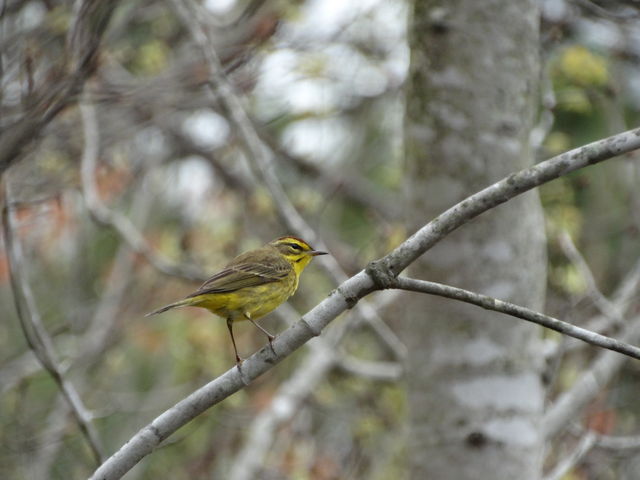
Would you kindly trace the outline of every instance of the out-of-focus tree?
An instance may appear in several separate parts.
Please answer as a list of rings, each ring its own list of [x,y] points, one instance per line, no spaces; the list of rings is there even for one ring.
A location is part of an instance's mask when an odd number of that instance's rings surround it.
[[[160,317],[144,318],[143,314],[186,293],[234,255],[283,234],[296,234],[333,254],[306,271],[297,294],[264,323],[279,332],[370,261],[383,255],[442,209],[527,163],[527,131],[535,120],[530,147],[542,159],[637,124],[638,77],[637,12],[631,3],[541,1],[541,79],[535,72],[536,5],[510,2],[498,15],[487,6],[473,7],[493,28],[465,17],[462,6],[418,2],[438,39],[459,31],[470,71],[493,58],[494,69],[476,77],[470,101],[458,98],[444,73],[414,65],[428,89],[412,76],[404,98],[409,55],[442,65],[450,58],[430,42],[424,47],[407,41],[407,20],[413,7],[402,1],[282,2],[260,0],[121,2],[5,1],[0,7],[0,170],[8,234],[0,257],[0,446],[0,471],[5,478],[82,478],[153,418],[193,390],[234,365],[225,322],[197,309],[179,309]],[[411,388],[407,399],[401,379],[408,346],[409,384],[438,365],[416,366],[413,360],[441,334],[432,315],[426,332],[404,345],[394,333],[416,316],[413,301],[388,291],[366,299],[287,362],[189,424],[129,474],[129,478],[401,478],[421,461],[404,434],[408,407],[415,426],[415,405],[451,401],[434,387],[424,399]],[[564,177],[541,189],[549,241],[549,298],[542,309],[538,282],[544,268],[537,242],[542,227],[493,228],[478,241],[490,246],[503,235],[520,254],[509,264],[475,266],[465,255],[478,259],[494,250],[470,248],[455,259],[468,286],[497,295],[509,278],[524,290],[523,261],[532,285],[517,301],[632,343],[637,339],[637,293],[638,173],[634,161],[622,160]],[[633,471],[634,436],[638,422],[632,395],[636,369],[619,354],[597,350],[520,324],[488,316],[485,320],[461,319],[459,329],[487,334],[470,345],[501,344],[515,354],[499,367],[534,374],[546,362],[541,378],[548,388],[539,440],[549,446],[543,470],[552,478],[594,478],[606,471],[622,476]],[[407,166],[403,161],[403,130],[416,120],[410,113],[432,111],[438,133],[463,118],[437,95],[460,102],[482,131],[513,118],[518,134],[489,139],[474,130],[410,144]],[[533,224],[534,195],[486,214],[440,248],[451,249],[484,223]],[[400,200],[409,186],[436,181],[438,175],[422,176],[417,157],[435,154],[460,188],[453,196],[432,187],[412,192],[409,208]],[[511,449],[485,443],[489,432],[474,431],[466,437],[478,463]],[[487,372],[465,372],[465,378],[515,403],[520,398],[506,382],[486,382]],[[513,58],[490,49],[521,24],[525,54]],[[241,352],[255,351],[265,339],[250,325],[235,328]],[[454,148],[485,141],[463,169],[445,145]],[[439,430],[438,442],[466,428],[439,427],[426,415],[425,431]],[[505,106],[500,112],[483,107],[499,89]],[[523,346],[541,341],[544,347],[534,360]],[[475,350],[464,344],[449,351],[467,359]],[[466,175],[477,160],[481,174]],[[534,469],[540,458],[520,459]],[[541,401],[536,380],[531,398]]]
[[[468,2],[415,2],[410,34],[412,55],[406,121],[408,210],[411,225],[417,226],[474,192],[534,162],[529,140],[537,107],[538,49],[538,13],[535,1]],[[409,422],[409,461],[411,478],[451,478],[536,479],[540,477],[543,442],[540,429],[544,392],[540,377],[542,352],[539,331],[535,326],[522,323],[505,324],[493,313],[432,296],[412,296],[405,305],[405,324],[409,365],[420,365],[407,371]],[[537,193],[530,193],[493,210],[451,235],[415,264],[411,275],[469,289],[539,310],[543,307],[546,264],[544,222]]]

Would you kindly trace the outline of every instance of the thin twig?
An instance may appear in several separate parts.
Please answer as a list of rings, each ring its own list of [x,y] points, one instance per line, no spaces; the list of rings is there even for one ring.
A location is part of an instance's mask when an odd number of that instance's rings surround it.
[[[53,379],[62,394],[69,405],[74,418],[91,451],[97,466],[103,461],[102,449],[97,432],[91,422],[91,416],[71,382],[67,380],[57,359],[52,341],[43,324],[31,289],[26,279],[22,274],[21,267],[24,263],[20,242],[15,240],[13,236],[12,217],[11,206],[6,206],[3,210],[2,221],[8,259],[9,276],[14,294],[14,302],[22,330],[29,346],[38,360]],[[7,182],[5,179],[5,197],[10,205],[10,196]]]
[[[250,165],[259,178],[263,179],[275,202],[279,206],[278,210],[281,220],[291,231],[296,232],[302,237],[314,243],[319,248],[326,248],[293,206],[275,176],[273,153],[262,141],[254,128],[239,98],[231,84],[226,80],[221,62],[213,47],[214,43],[209,37],[209,33],[196,13],[196,7],[192,1],[171,0],[172,5],[195,42],[203,53],[207,62],[209,77],[209,84],[213,94],[227,111],[229,118],[236,128],[236,131],[247,151]]]
[[[170,139],[172,144],[177,146],[180,154],[194,154],[207,160],[216,173],[223,181],[229,187],[240,192],[243,197],[248,198],[250,193],[255,188],[253,182],[249,175],[239,172],[235,172],[225,167],[219,160],[215,152],[200,146],[187,135],[179,129],[171,125],[163,125],[163,131]]]
[[[640,259],[638,259],[633,267],[627,274],[621,284],[617,289],[613,296],[613,303],[618,306],[618,308],[624,312],[628,308],[632,298],[636,295],[640,282]]]
[[[128,290],[131,275],[135,265],[133,253],[128,245],[123,243],[115,254],[113,264],[103,289],[100,300],[91,320],[80,340],[72,342],[80,346],[79,350],[75,352],[69,360],[74,369],[87,370],[98,360],[108,345],[110,336],[114,329],[122,299]],[[0,394],[12,389],[20,381],[41,371],[42,367],[35,357],[30,349],[0,369]],[[138,188],[132,200],[131,217],[136,224],[142,224],[148,217],[148,213],[152,200],[143,188]],[[60,342],[64,343],[68,341],[67,335],[61,335]],[[11,206],[20,204],[17,202],[12,202]]]
[[[577,437],[582,436],[589,432],[593,432],[596,436],[596,447],[601,449],[622,450],[629,450],[640,449],[640,434],[618,435],[614,435],[600,434],[586,427],[580,423],[572,423],[568,429],[569,433]]]
[[[263,132],[259,131],[261,138],[272,150],[278,154],[278,158],[282,158],[302,172],[308,174],[321,183],[326,191],[336,192],[345,197],[350,203],[354,203],[376,213],[385,220],[402,218],[401,204],[387,193],[381,192],[380,188],[363,177],[345,175],[342,171],[332,171],[323,164],[306,160],[306,159],[288,152],[279,146]]]
[[[389,283],[389,288],[399,288],[405,290],[435,295],[471,304],[489,310],[494,311],[535,323],[544,327],[581,340],[596,346],[617,352],[635,359],[640,359],[640,348],[622,341],[611,338],[551,317],[530,309],[484,295],[448,285],[405,277],[399,277]]]

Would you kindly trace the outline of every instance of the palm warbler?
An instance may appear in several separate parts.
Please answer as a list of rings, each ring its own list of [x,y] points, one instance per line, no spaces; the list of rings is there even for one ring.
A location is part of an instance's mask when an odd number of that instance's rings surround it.
[[[293,236],[286,236],[277,239],[257,249],[246,252],[236,257],[221,270],[210,278],[196,291],[185,298],[149,313],[147,316],[161,313],[176,307],[189,306],[204,308],[226,320],[234,349],[237,365],[242,362],[237,349],[232,326],[233,322],[247,319],[267,336],[270,344],[275,337],[254,321],[269,313],[289,298],[297,289],[300,274],[314,257],[328,253],[314,250],[307,242]]]

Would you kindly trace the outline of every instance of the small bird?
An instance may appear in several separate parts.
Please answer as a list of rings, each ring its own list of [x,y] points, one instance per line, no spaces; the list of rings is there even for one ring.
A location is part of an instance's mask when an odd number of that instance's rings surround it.
[[[238,353],[233,333],[233,322],[247,319],[266,335],[270,344],[275,337],[254,321],[271,312],[290,297],[296,291],[301,273],[314,257],[328,253],[314,250],[305,240],[291,236],[285,236],[272,241],[262,247],[240,254],[228,263],[225,267],[210,278],[196,291],[184,298],[147,314],[146,316],[158,314],[176,307],[189,306],[204,308],[226,320],[234,349],[237,366],[241,364],[242,360]]]

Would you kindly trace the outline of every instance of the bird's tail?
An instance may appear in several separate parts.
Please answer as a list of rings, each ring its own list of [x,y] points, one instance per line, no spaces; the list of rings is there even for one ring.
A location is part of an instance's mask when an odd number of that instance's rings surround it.
[[[177,307],[184,306],[192,304],[191,300],[192,299],[188,298],[170,304],[148,313],[144,316],[146,317],[162,313],[169,310]]]

